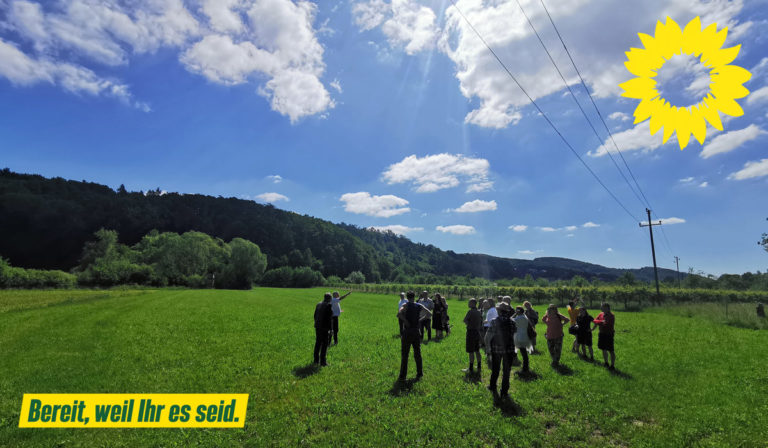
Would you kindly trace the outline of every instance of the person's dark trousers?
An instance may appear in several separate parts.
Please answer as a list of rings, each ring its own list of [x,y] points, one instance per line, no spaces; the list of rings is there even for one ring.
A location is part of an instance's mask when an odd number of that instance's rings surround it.
[[[404,329],[403,322],[399,319],[398,318],[399,328],[399,333],[401,336],[402,337]]]
[[[522,370],[526,372],[529,370],[529,355],[526,349],[522,348],[524,349],[520,349],[520,352],[523,359],[523,365]]]
[[[329,332],[329,344],[330,346],[331,336],[333,337],[333,342],[338,345],[338,340],[339,320],[339,316],[333,316],[332,319],[332,325],[331,332]]]
[[[420,326],[421,338],[423,339],[425,332],[428,336],[428,340],[431,340],[431,319],[425,319],[420,322]]]
[[[327,362],[326,356],[329,343],[329,330],[327,329],[316,328],[316,340],[314,348],[314,363],[319,363],[325,365]]]
[[[406,330],[401,337],[401,366],[399,378],[403,380],[406,379],[408,367],[408,358],[411,347],[413,347],[414,359],[416,363],[417,375],[420,376],[423,374],[421,352],[420,348],[421,338],[417,332],[410,332]]]
[[[494,353],[492,357],[492,372],[490,380],[490,384],[491,388],[495,389],[500,371],[503,366],[501,389],[500,393],[503,395],[508,393],[509,387],[509,383],[511,367],[512,355],[511,353],[500,354]]]

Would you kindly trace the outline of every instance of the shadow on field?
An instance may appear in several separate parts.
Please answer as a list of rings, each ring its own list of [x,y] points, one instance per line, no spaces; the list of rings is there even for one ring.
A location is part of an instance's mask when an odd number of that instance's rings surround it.
[[[614,369],[616,370],[608,370],[611,375],[630,380],[633,379],[632,375],[626,372],[623,372],[618,369]]]
[[[524,415],[524,411],[522,407],[509,396],[510,395],[500,396],[497,391],[493,391],[493,401],[494,407],[498,408],[504,416],[509,417],[518,417]]]
[[[467,383],[476,384],[480,383],[482,380],[481,372],[479,371],[472,371],[470,372],[465,372],[465,374],[463,378],[463,381]]]
[[[522,370],[514,372],[514,377],[521,381],[526,382],[531,382],[540,379],[540,377],[536,372],[532,371],[524,372]]]
[[[557,363],[559,364],[552,366],[553,370],[557,373],[564,376],[571,376],[575,373],[574,372],[570,367],[561,363]]]
[[[420,379],[416,378],[412,378],[404,381],[399,380],[399,379],[394,382],[392,388],[388,391],[389,395],[397,397],[410,394],[414,386]]]
[[[315,374],[319,372],[321,368],[318,364],[311,363],[304,366],[299,367],[295,367],[292,371],[293,375],[298,378],[303,379]]]

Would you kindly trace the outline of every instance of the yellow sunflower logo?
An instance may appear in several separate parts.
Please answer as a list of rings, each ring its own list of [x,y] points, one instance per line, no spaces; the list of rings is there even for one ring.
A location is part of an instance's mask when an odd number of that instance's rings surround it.
[[[729,65],[737,56],[741,46],[722,48],[727,36],[727,27],[718,32],[715,23],[702,30],[701,19],[697,17],[689,22],[682,30],[675,21],[668,17],[666,24],[657,21],[654,37],[643,33],[638,34],[644,48],[632,48],[627,53],[626,69],[637,77],[619,85],[624,91],[622,96],[641,100],[634,112],[635,124],[650,118],[650,134],[656,134],[663,127],[663,143],[667,141],[675,131],[681,150],[688,145],[691,134],[703,145],[706,135],[706,120],[716,129],[723,130],[719,112],[735,117],[743,115],[743,110],[735,100],[746,96],[750,93],[742,84],[751,78],[750,71],[735,65]],[[685,107],[674,106],[659,94],[655,77],[660,69],[672,56],[686,54],[697,58],[709,72],[710,81],[709,90],[697,104]]]

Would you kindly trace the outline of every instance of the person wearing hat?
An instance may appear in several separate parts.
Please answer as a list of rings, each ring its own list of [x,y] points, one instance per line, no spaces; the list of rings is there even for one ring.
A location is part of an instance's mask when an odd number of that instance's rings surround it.
[[[330,338],[330,334],[332,326],[332,320],[333,314],[331,301],[333,296],[329,293],[325,293],[323,301],[317,304],[314,313],[314,324],[316,332],[316,339],[314,349],[314,364],[319,364],[323,366],[327,366],[327,361],[326,356]]]
[[[510,373],[512,365],[512,359],[515,352],[514,336],[516,331],[516,327],[514,322],[511,318],[513,310],[510,305],[502,302],[496,308],[498,316],[490,321],[490,325],[485,337],[485,342],[492,354],[492,360],[491,364],[492,372],[488,389],[496,393],[496,385],[500,371],[502,372],[501,395],[503,397],[508,395]]]
[[[431,311],[427,309],[420,303],[415,303],[415,293],[408,290],[407,297],[408,302],[398,311],[398,318],[403,322],[404,330],[401,339],[401,365],[399,381],[405,381],[407,373],[408,355],[412,346],[417,369],[417,378],[423,377],[423,370],[420,346],[421,342],[421,337],[419,332],[421,318],[424,313],[431,316]]]
[[[420,294],[420,298],[418,302],[427,310],[430,312],[428,313],[422,313],[421,317],[420,326],[420,332],[422,341],[425,333],[426,332],[428,336],[428,341],[431,341],[432,330],[431,326],[431,322],[432,312],[434,309],[434,302],[430,299],[426,290]]]

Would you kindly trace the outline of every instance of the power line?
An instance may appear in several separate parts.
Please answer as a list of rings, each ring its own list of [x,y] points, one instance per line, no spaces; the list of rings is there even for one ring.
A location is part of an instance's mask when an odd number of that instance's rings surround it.
[[[599,144],[603,144],[603,140],[597,131],[583,108],[577,98],[551,54],[529,17],[525,12],[519,0],[516,0],[518,7],[536,36],[538,40],[561,79],[563,83],[570,93],[572,98],[597,139]],[[614,158],[609,151],[606,151],[614,165],[620,174],[642,206],[647,206],[638,194]]]
[[[587,94],[600,120],[603,124],[607,132],[612,143],[623,162],[632,179],[645,202],[647,208],[654,210],[649,201],[644,193],[628,163],[616,143],[613,135],[588,88],[584,79],[556,25],[543,0],[540,0],[540,2],[567,55],[577,74],[583,87]],[[662,225],[661,229],[665,244],[671,255],[674,252]],[[652,212],[656,219],[660,219],[655,212]],[[609,156],[611,151],[606,150]],[[626,179],[622,172],[622,176]]]
[[[590,167],[586,163],[551,120],[541,108],[528,93],[495,52],[489,45],[456,4],[454,0],[450,0],[454,7],[459,13],[468,25],[482,42],[519,88],[565,144],[597,181],[632,219],[637,223],[638,219],[628,209],[604,183]]]

